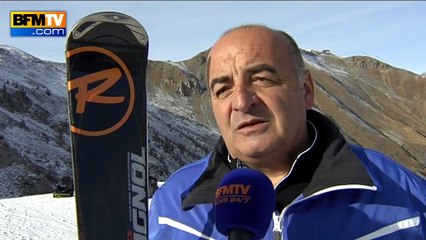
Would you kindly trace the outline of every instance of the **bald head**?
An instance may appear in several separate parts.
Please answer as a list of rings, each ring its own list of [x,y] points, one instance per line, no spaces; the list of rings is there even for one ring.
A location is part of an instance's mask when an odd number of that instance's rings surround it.
[[[226,37],[233,34],[237,32],[244,40],[244,36],[249,36],[254,34],[259,35],[269,35],[279,44],[285,45],[287,52],[291,57],[293,66],[300,84],[302,85],[305,72],[305,66],[301,52],[296,42],[290,35],[283,31],[273,29],[263,25],[255,24],[248,24],[246,25],[241,25],[237,27],[229,29],[224,33],[222,35],[213,47],[212,50]],[[208,80],[209,76],[210,60],[210,53],[207,60],[206,69],[206,79]],[[265,42],[265,46],[270,43]],[[288,64],[287,62],[282,64]]]

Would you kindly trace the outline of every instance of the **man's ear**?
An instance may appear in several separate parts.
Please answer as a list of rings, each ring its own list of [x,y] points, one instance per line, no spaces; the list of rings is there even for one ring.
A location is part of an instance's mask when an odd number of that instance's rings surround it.
[[[304,91],[305,107],[306,109],[310,109],[313,107],[314,103],[314,82],[311,74],[309,70],[307,70],[305,71],[304,80]]]

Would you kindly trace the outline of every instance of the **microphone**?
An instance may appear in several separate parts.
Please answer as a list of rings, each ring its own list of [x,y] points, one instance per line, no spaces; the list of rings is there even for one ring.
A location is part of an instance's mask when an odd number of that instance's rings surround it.
[[[263,238],[268,230],[270,225],[275,205],[275,192],[272,183],[268,177],[261,172],[253,169],[241,168],[243,169],[236,169],[226,174],[220,183],[216,191],[215,202],[216,229],[224,235],[228,236],[228,240],[255,240]]]

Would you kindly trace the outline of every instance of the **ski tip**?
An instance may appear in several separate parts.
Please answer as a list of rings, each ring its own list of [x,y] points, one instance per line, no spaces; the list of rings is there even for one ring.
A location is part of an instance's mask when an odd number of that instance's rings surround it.
[[[108,11],[103,12],[99,12],[91,14],[83,18],[78,22],[74,25],[70,33],[73,39],[78,39],[84,36],[88,32],[94,28],[98,25],[104,23],[112,23],[121,24],[127,26],[131,31],[135,37],[141,44],[145,46],[148,44],[149,38],[145,28],[141,25],[139,21],[132,17],[126,14],[120,12]]]

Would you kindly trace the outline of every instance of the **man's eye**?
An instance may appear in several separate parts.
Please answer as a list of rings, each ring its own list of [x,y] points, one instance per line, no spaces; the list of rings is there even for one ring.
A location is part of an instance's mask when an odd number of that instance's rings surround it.
[[[256,77],[252,80],[255,81],[268,81],[269,79],[262,77]]]
[[[230,94],[229,93],[231,88],[228,86],[223,86],[219,88],[218,87],[218,91],[217,89],[214,94],[216,97],[217,98],[221,99],[225,97]]]
[[[266,85],[270,86],[268,85],[275,85],[275,81],[271,79],[263,77],[254,77],[253,80],[253,84],[258,85],[262,85],[262,86]]]

